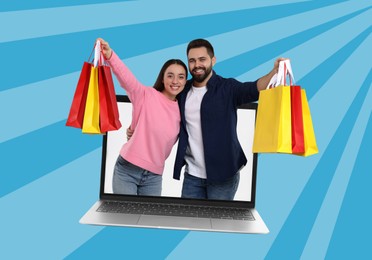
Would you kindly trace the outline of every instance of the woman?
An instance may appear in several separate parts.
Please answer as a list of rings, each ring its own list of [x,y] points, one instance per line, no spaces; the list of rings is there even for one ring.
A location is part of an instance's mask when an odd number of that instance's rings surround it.
[[[162,175],[164,168],[165,161],[169,155],[173,146],[177,140],[180,127],[180,113],[176,97],[184,88],[187,78],[187,67],[181,60],[175,59],[168,60],[161,69],[153,88],[146,87],[139,82],[111,48],[107,42],[99,38],[102,53],[122,87],[126,90],[127,94],[131,101],[133,106],[131,129],[136,131],[128,142],[124,144],[121,150],[114,169],[113,182],[113,192],[119,194],[143,195],[160,196],[162,187]]]

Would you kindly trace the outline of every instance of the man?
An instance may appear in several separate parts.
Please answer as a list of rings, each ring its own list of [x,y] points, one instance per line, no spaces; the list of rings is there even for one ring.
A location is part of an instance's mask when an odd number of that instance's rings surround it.
[[[233,200],[239,183],[240,169],[246,165],[247,161],[237,137],[236,129],[237,121],[237,107],[241,104],[258,101],[259,91],[266,88],[272,76],[277,72],[279,61],[284,59],[277,59],[271,72],[254,82],[248,82],[242,83],[234,79],[226,79],[216,74],[213,70],[216,60],[212,46],[207,40],[197,39],[190,42],[187,48],[188,67],[193,78],[187,82],[184,90],[178,97],[181,115],[181,125],[173,178],[180,180],[181,168],[186,164],[181,198],[187,198],[229,200]]]
[[[185,170],[181,197],[199,199],[233,200],[238,187],[241,169],[246,165],[247,161],[238,139],[236,130],[237,122],[237,107],[242,104],[257,101],[260,90],[265,90],[273,75],[278,71],[279,62],[285,58],[280,58],[275,61],[273,69],[266,75],[253,82],[240,82],[234,79],[226,79],[216,74],[212,69],[216,62],[213,46],[206,39],[195,39],[188,44],[187,53],[189,71],[193,78],[188,80],[184,89],[177,98],[180,106],[181,120],[178,148],[174,168],[173,178],[179,180],[182,167],[186,165]],[[132,133],[127,129],[129,139]]]

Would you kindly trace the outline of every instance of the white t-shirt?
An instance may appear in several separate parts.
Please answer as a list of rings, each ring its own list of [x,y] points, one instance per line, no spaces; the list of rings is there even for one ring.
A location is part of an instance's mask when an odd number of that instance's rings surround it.
[[[186,171],[191,175],[201,178],[205,179],[207,178],[206,171],[204,153],[202,133],[201,124],[200,109],[202,100],[204,95],[207,91],[207,87],[195,87],[193,85],[187,95],[185,107],[185,111],[186,127],[188,132],[189,138],[189,143],[187,148],[185,157],[186,165]]]

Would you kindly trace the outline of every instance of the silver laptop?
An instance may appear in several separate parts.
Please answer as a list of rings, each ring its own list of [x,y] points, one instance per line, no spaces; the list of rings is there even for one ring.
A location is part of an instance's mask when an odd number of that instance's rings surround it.
[[[180,180],[173,180],[173,164],[175,159],[177,143],[174,147],[166,163],[163,178],[162,193],[160,197],[146,196],[124,195],[113,194],[112,183],[113,169],[121,148],[126,139],[126,128],[131,124],[132,106],[127,96],[118,95],[117,99],[121,123],[123,127],[117,131],[112,131],[103,136],[101,172],[99,199],[80,220],[80,223],[85,224],[115,226],[140,227],[191,230],[246,233],[269,233],[269,230],[255,208],[256,196],[257,154],[252,153],[252,147],[256,116],[257,104],[253,103],[241,106],[238,110],[238,120],[237,131],[238,137],[248,161],[247,165],[240,171],[240,181],[236,195],[232,201],[187,199],[181,198],[181,194],[183,173]]]

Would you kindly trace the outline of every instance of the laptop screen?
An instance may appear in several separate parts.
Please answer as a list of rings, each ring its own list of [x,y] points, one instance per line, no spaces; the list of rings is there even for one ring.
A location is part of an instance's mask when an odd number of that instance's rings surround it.
[[[118,108],[122,125],[121,129],[109,132],[105,135],[103,135],[101,188],[100,192],[101,198],[109,199],[107,198],[124,199],[146,201],[150,199],[159,201],[186,202],[198,202],[198,200],[182,199],[181,194],[183,180],[184,170],[181,173],[181,179],[177,180],[173,179],[173,169],[178,143],[175,144],[170,154],[165,163],[162,185],[162,192],[160,197],[139,196],[129,195],[119,195],[113,193],[112,182],[114,167],[120,151],[124,143],[127,142],[126,129],[131,125],[132,106],[127,96],[123,95],[117,95]],[[248,161],[246,165],[241,169],[239,185],[233,201],[208,201],[208,203],[221,205],[230,204],[234,202],[241,205],[253,207],[255,203],[256,181],[257,159],[257,154],[252,153],[252,148],[255,124],[257,105],[256,103],[249,103],[238,108],[238,117],[237,132],[238,138]],[[204,203],[208,200],[199,200]]]

